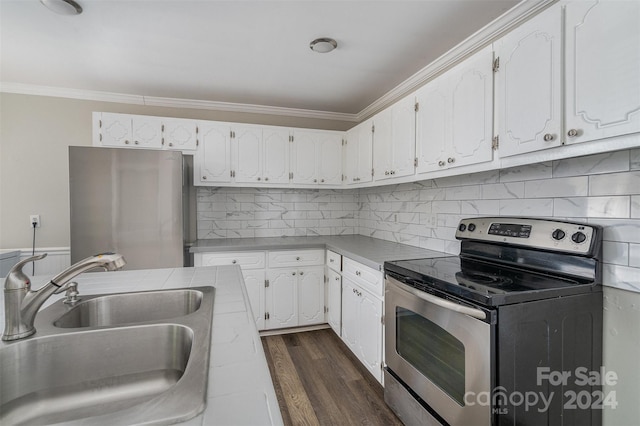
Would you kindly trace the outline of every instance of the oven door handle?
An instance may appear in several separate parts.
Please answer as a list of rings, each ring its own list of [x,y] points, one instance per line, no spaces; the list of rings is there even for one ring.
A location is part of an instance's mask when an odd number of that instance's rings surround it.
[[[483,320],[486,320],[486,313],[481,310],[464,306],[418,290],[404,284],[392,278],[392,283],[400,289],[425,301],[450,310]]]

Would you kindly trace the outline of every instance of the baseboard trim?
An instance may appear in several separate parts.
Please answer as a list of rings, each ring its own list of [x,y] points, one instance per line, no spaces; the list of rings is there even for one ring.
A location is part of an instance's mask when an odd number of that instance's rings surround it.
[[[260,331],[259,334],[261,337],[266,336],[281,335],[302,332],[319,330],[323,329],[330,328],[329,324],[325,323],[325,324],[312,325],[308,326],[287,328],[280,329],[266,330]]]

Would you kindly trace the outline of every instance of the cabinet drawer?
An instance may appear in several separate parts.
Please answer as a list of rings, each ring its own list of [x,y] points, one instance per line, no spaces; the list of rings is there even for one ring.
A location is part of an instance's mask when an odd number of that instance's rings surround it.
[[[242,269],[256,269],[265,268],[265,252],[254,252],[248,251],[246,252],[234,252],[208,253],[202,254],[202,266],[240,265]]]
[[[343,276],[350,278],[354,282],[375,295],[382,297],[384,293],[383,288],[383,273],[346,257],[343,260]]]
[[[270,268],[277,267],[289,267],[306,266],[323,265],[324,261],[324,250],[320,249],[314,249],[312,250],[298,250],[272,251],[268,252],[268,264]]]
[[[335,271],[340,272],[342,269],[342,257],[341,255],[330,250],[326,250],[326,263],[329,268]]]

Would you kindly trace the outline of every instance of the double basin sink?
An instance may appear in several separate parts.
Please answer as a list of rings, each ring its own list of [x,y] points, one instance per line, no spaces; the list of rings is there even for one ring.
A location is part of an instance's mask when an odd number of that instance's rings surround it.
[[[0,344],[0,424],[51,424],[55,423],[78,424],[169,424],[185,421],[199,414],[205,408],[208,379],[214,292],[214,287],[193,287],[195,288],[89,296],[82,296],[82,300],[71,307],[60,300],[38,313],[35,324],[37,332],[33,337],[18,341]]]

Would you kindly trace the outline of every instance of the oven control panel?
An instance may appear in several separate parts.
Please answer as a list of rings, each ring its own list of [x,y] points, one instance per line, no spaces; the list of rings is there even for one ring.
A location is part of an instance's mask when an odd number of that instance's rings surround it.
[[[522,245],[536,248],[583,254],[590,253],[592,243],[595,237],[595,228],[586,224],[540,219],[517,218],[507,217],[482,217],[476,218],[461,219],[456,232],[456,239],[471,239],[483,241],[501,242],[507,244]]]

